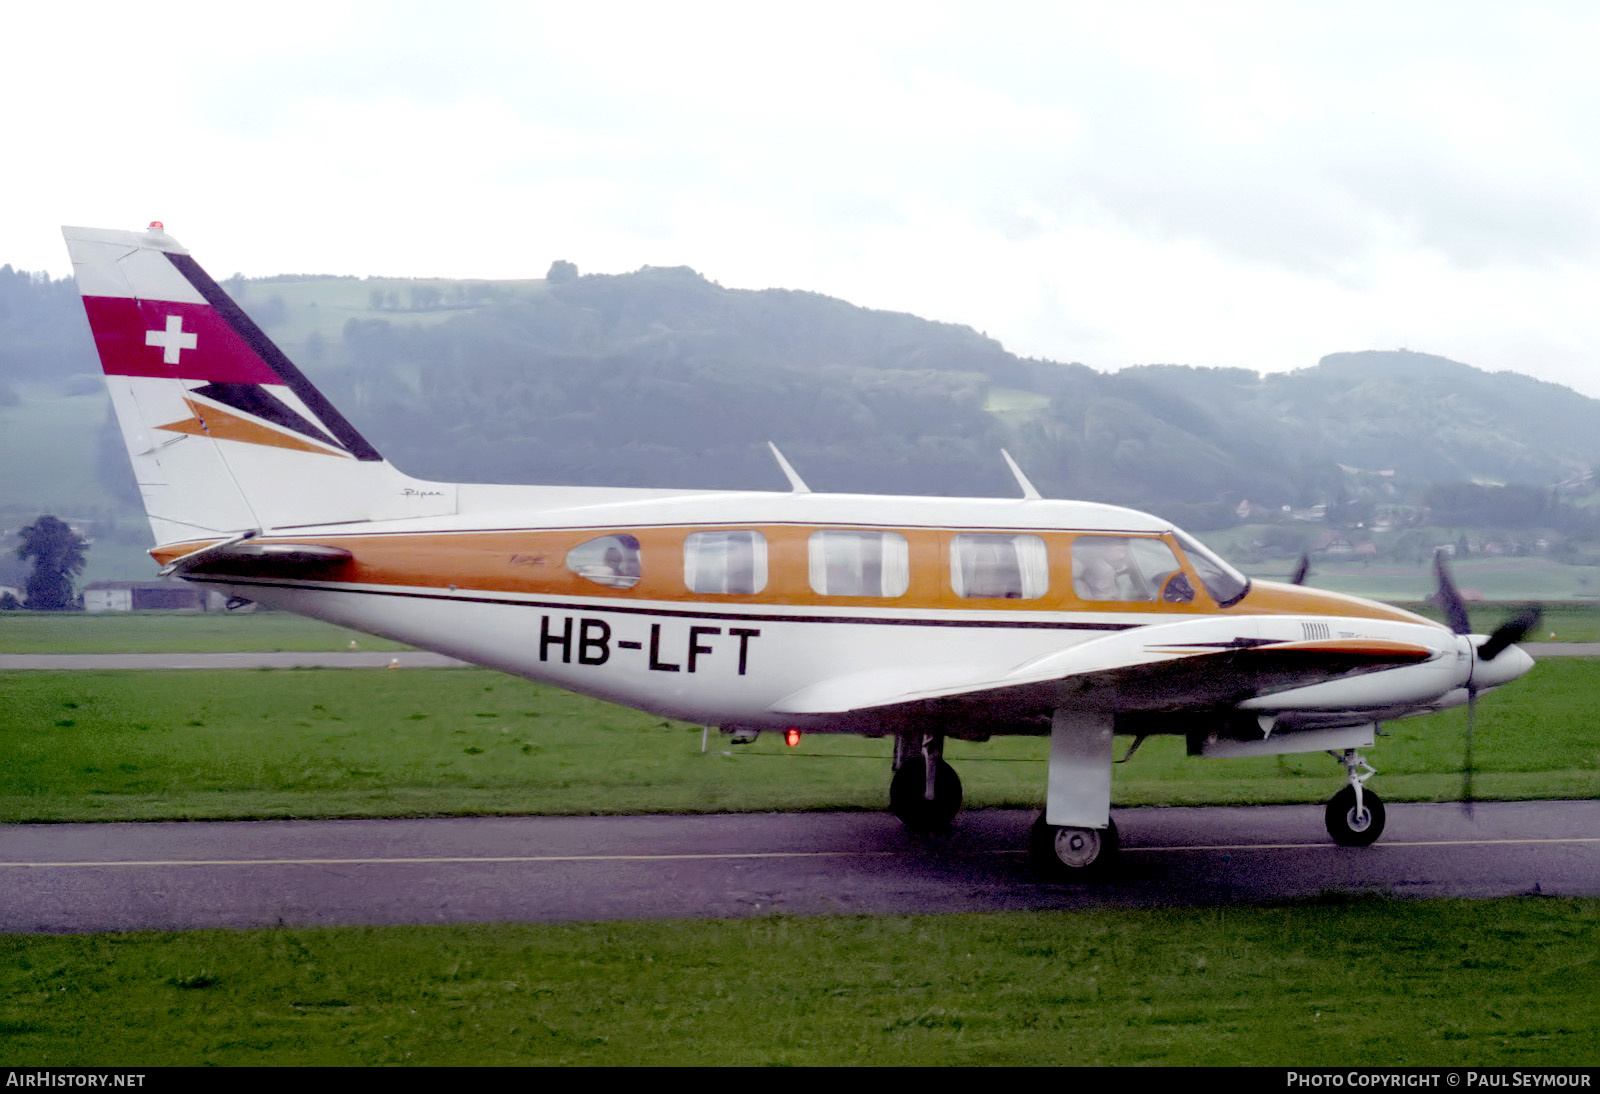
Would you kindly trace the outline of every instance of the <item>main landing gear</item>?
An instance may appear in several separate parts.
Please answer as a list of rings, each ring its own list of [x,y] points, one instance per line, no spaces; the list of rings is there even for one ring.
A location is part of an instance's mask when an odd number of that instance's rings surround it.
[[[890,809],[911,831],[934,832],[946,829],[959,811],[962,800],[962,785],[954,769],[942,759],[942,735],[917,733],[897,737],[894,761],[894,773],[890,786]]]
[[[1375,772],[1356,749],[1348,749],[1333,754],[1346,767],[1349,783],[1326,802],[1325,826],[1333,840],[1341,846],[1368,846],[1377,840],[1384,829],[1386,818],[1383,802],[1376,793],[1364,789],[1364,783]]]
[[[1048,880],[1062,882],[1088,880],[1099,877],[1108,871],[1117,854],[1120,843],[1115,821],[1108,819],[1105,829],[1049,825],[1042,811],[1030,831],[1029,850],[1030,862],[1035,871]]]
[[[942,759],[943,735],[910,731],[897,736],[892,780],[890,786],[890,809],[911,831],[936,832],[946,830],[959,810],[962,800],[962,785],[954,769]],[[1064,819],[1078,820],[1078,825],[1050,825],[1042,812],[1029,833],[1029,855],[1035,871],[1051,881],[1092,881],[1108,871],[1118,852],[1119,840],[1116,824],[1107,815],[1107,802],[1098,800],[1098,810],[1066,809]],[[1109,798],[1109,753],[1104,758],[1103,797]],[[1086,765],[1098,772],[1101,764],[1093,759]],[[1092,827],[1093,820],[1105,818],[1105,827]]]

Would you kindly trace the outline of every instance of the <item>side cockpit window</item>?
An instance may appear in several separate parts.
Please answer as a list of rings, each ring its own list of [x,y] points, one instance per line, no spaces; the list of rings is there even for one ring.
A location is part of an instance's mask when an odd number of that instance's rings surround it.
[[[641,572],[639,542],[632,535],[618,534],[590,540],[572,549],[566,556],[566,564],[569,570],[591,582],[614,588],[630,588],[638,582]]]
[[[1072,549],[1072,571],[1074,592],[1080,600],[1100,601],[1189,603],[1194,597],[1194,589],[1170,547],[1160,539],[1138,537],[1085,535],[1075,538]]]
[[[762,591],[767,583],[767,544],[764,536],[756,531],[697,532],[687,537],[684,544],[684,581],[690,592],[718,594],[752,594]]]
[[[1042,537],[1029,534],[984,534],[959,534],[951,540],[951,582],[956,596],[966,598],[1038,599],[1048,592],[1049,575],[1047,550]]]
[[[820,595],[887,598],[902,596],[908,589],[910,580],[909,547],[905,537],[893,532],[828,530],[815,532],[809,539],[809,579],[812,590]]]

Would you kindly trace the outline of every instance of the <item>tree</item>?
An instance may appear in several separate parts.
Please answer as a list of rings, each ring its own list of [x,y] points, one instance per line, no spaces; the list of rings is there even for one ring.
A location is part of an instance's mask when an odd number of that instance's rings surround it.
[[[26,604],[29,609],[52,611],[71,610],[74,606],[73,578],[82,573],[85,563],[86,542],[76,535],[68,524],[51,515],[43,515],[20,532],[22,543],[17,549],[17,556],[23,560],[34,559],[34,568],[26,583]]]
[[[546,280],[552,284],[563,284],[576,280],[579,276],[578,268],[572,262],[558,259],[553,262],[547,273]]]

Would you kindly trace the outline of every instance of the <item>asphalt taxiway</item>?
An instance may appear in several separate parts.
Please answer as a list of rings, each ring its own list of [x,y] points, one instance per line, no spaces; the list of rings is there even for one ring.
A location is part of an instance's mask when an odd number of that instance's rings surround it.
[[[856,813],[25,825],[0,826],[0,933],[72,932],[223,927],[535,922],[801,914],[871,914],[1213,904],[1289,900],[1331,891],[1381,893],[1407,897],[1600,896],[1600,801],[1478,803],[1469,815],[1460,805],[1392,803],[1385,837],[1369,849],[1340,848],[1328,842],[1319,806],[1117,809],[1124,850],[1117,870],[1097,883],[1045,884],[1033,876],[1021,851],[1033,815],[1017,810],[970,811],[941,837],[916,837],[886,814]]]
[[[1323,830],[1321,806],[1117,809],[1124,851],[1112,876],[1092,884],[1041,884],[1022,854],[1032,813],[1010,810],[970,811],[939,837],[915,837],[887,814],[857,813],[34,825],[0,826],[0,933],[308,925],[555,921],[837,913],[886,914],[1287,900],[1333,890],[1415,896],[1600,895],[1600,801],[1480,803],[1469,813],[1458,805],[1390,803],[1388,829],[1379,844],[1363,849],[1336,848]],[[429,652],[0,655],[0,670],[297,667],[431,667],[462,664]],[[1600,654],[1597,644],[1531,646],[1533,656]]]

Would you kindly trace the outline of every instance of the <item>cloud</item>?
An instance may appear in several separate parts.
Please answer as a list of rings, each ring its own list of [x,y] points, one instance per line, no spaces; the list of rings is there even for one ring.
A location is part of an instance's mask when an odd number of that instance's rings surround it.
[[[427,4],[283,4],[250,13],[183,4],[21,11],[2,50],[15,86],[49,89],[0,120],[0,135],[27,165],[0,217],[0,262],[65,272],[55,223],[141,224],[156,215],[219,271],[535,277],[559,256],[590,272],[687,263],[728,286],[804,288],[977,327],[1024,353],[1109,366],[1156,360],[1298,368],[1333,350],[1406,344],[1488,366],[1583,377],[1600,324],[1592,315],[1600,142],[1592,127],[1600,84],[1587,53],[1600,17],[1581,4],[1215,3],[811,4],[802,9],[747,4],[471,5],[447,15]]]

